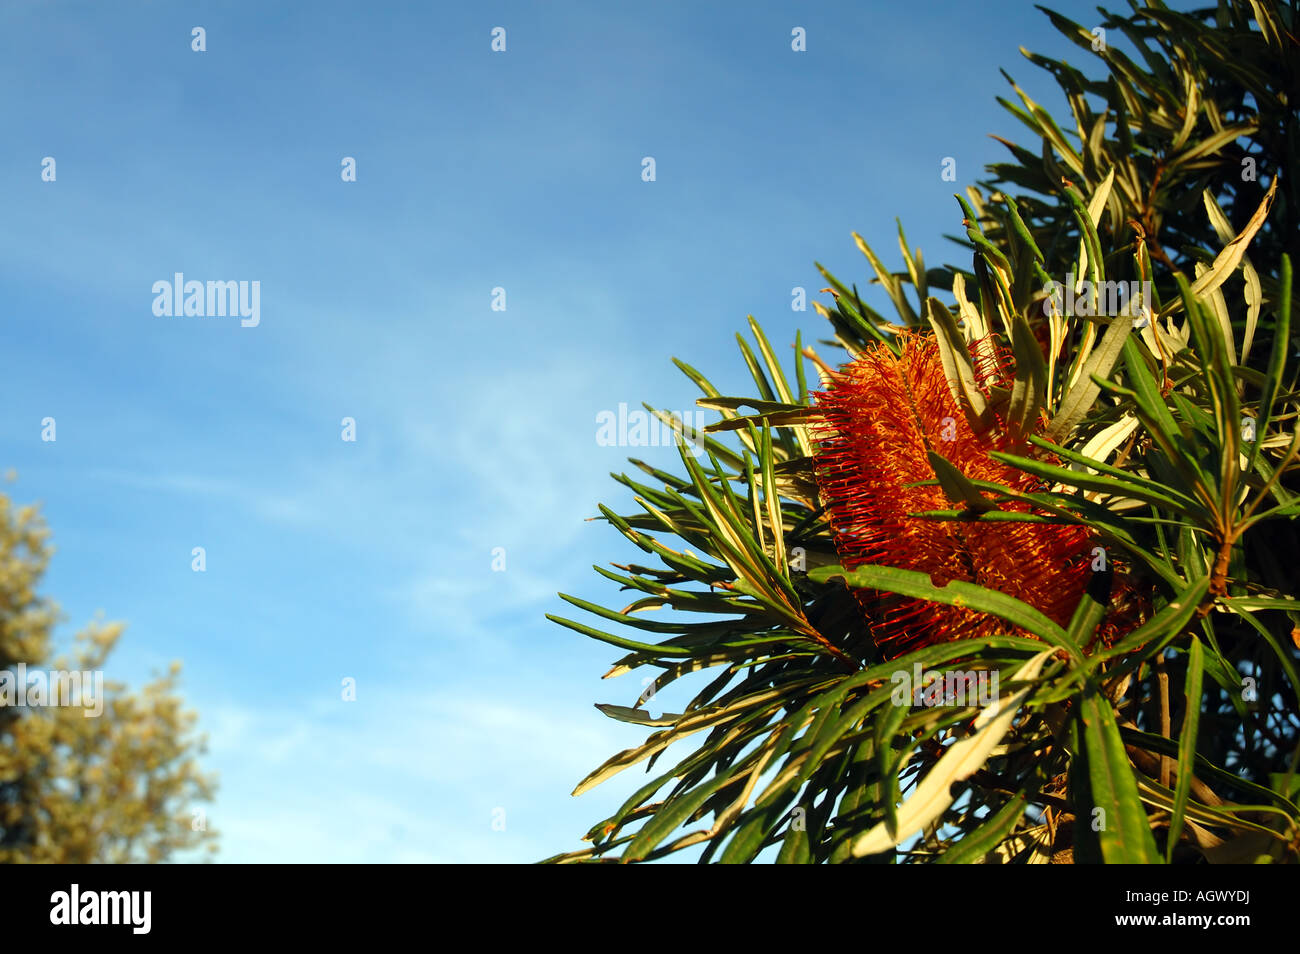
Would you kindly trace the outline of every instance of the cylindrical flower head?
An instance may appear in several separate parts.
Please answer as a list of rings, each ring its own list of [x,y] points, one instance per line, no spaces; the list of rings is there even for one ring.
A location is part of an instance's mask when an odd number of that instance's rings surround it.
[[[908,517],[913,512],[958,509],[939,486],[906,486],[936,477],[926,451],[934,450],[970,479],[990,481],[1021,492],[1045,490],[1038,478],[987,457],[992,450],[1026,453],[1024,445],[1015,446],[1000,418],[984,433],[974,433],[945,380],[939,345],[931,335],[900,331],[901,355],[882,345],[871,346],[843,368],[828,390],[814,395],[822,414],[815,470],[833,528],[836,548],[845,569],[874,564],[926,572],[937,586],[959,579],[1016,597],[1065,627],[1093,576],[1099,542],[1086,528],[1074,525],[1012,522],[937,521]],[[855,589],[878,646],[890,656],[952,640],[1006,633],[1030,636],[997,616],[919,599]],[[985,342],[972,349],[979,387],[987,393],[1011,387],[1008,355]],[[1133,625],[1113,612],[1098,632],[1105,643]],[[1034,509],[1024,503],[1003,503],[1001,510],[1026,512]]]

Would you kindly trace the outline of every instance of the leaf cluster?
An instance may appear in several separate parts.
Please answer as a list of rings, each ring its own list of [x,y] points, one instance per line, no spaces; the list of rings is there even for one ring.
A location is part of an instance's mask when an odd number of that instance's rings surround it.
[[[1180,14],[1153,0],[1120,15],[1102,11],[1105,35],[1129,47],[1097,43],[1099,33],[1045,10],[1058,31],[1084,49],[1091,72],[1026,51],[1061,87],[1069,118],[1063,124],[1016,86],[1003,104],[1035,137],[989,169],[990,179],[959,197],[970,267],[929,269],[898,226],[902,268],[892,271],[862,237],[853,235],[894,312],[886,317],[820,265],[832,301],[815,304],[848,360],[870,348],[896,348],[902,328],[935,336],[951,392],[974,428],[1006,426],[1023,450],[992,456],[1041,479],[1037,494],[968,479],[937,454],[930,459],[953,508],[913,516],[940,521],[1052,520],[1086,526],[1129,571],[1147,607],[1138,626],[1107,647],[1087,649],[1114,596],[1111,569],[1100,570],[1065,627],[1009,594],[889,566],[841,567],[814,474],[816,403],[806,377],[810,361],[825,386],[836,372],[796,334],[791,373],[751,316],[752,342],[737,336],[756,394],[724,397],[700,371],[677,361],[721,419],[700,434],[661,414],[683,433],[682,475],[645,465],[615,478],[634,493],[640,513],[600,512],[648,561],[596,571],[634,596],[618,611],[564,595],[564,600],[606,622],[603,629],[553,614],[553,621],[623,650],[609,677],[649,666],[659,673],[632,706],[601,705],[606,716],[654,729],[643,744],[613,756],[579,785],[576,794],[642,762],[652,776],[619,809],[587,832],[589,846],[551,861],[649,861],[703,843],[702,861],[751,862],[770,849],[778,862],[1300,861],[1299,546],[1300,440],[1292,262],[1300,252],[1297,14],[1292,3],[1222,0],[1216,9]],[[898,658],[885,658],[850,587],[967,607],[1006,620],[1008,634],[928,646]],[[893,692],[897,674],[919,668],[943,674],[997,674],[1001,697],[993,704],[920,705]],[[1001,393],[976,386],[971,344],[991,338],[1015,354],[1014,384]],[[647,697],[682,678],[708,679],[680,713],[647,714]]]

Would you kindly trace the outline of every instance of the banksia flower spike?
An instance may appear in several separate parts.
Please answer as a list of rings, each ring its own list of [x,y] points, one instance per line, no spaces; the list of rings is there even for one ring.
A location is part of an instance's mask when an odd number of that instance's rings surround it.
[[[940,486],[908,486],[936,478],[929,452],[942,456],[968,479],[993,482],[1022,493],[1044,490],[1039,479],[988,457],[990,451],[1026,452],[1022,442],[1014,442],[998,414],[983,433],[975,433],[947,384],[938,341],[929,334],[899,332],[899,354],[882,344],[870,346],[837,375],[828,389],[816,395],[821,414],[820,445],[815,464],[818,483],[832,523],[836,548],[846,570],[873,564],[926,572],[937,586],[959,579],[1011,595],[1033,606],[1061,625],[1067,625],[1099,559],[1096,538],[1084,527],[1062,524],[1011,522],[939,521],[909,516],[922,511],[949,510],[954,506]],[[855,594],[871,622],[875,643],[891,657],[928,645],[1016,630],[1000,618],[966,608],[858,589]],[[971,347],[978,385],[988,395],[1011,386],[1007,355],[987,340]],[[1124,623],[1114,613],[1098,633],[1104,641],[1111,641]],[[1002,503],[999,509],[1022,512],[1032,509],[1025,503]]]

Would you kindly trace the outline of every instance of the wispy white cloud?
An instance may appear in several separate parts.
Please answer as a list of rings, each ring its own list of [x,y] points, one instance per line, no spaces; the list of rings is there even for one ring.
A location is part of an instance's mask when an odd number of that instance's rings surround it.
[[[93,480],[106,481],[136,490],[209,498],[230,502],[272,523],[302,527],[322,524],[327,517],[304,493],[288,494],[251,486],[233,479],[187,473],[168,473],[146,474],[114,469],[96,468],[87,475]]]
[[[615,751],[630,744],[636,732],[589,714],[565,719],[550,706],[503,701],[490,694],[393,691],[363,686],[357,702],[318,703],[302,711],[280,705],[263,708],[217,703],[203,706],[212,756],[232,767],[207,817],[221,831],[224,861],[270,861],[288,858],[305,861],[530,861],[575,846],[583,827],[612,795],[573,805],[570,842],[555,844],[555,818],[537,814],[533,806],[573,787],[580,778]],[[499,808],[505,831],[492,827]]]

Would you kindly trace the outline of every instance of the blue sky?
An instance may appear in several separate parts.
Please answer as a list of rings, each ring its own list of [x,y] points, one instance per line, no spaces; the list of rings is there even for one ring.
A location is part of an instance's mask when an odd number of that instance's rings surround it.
[[[675,354],[712,376],[724,393],[749,393],[733,337],[752,313],[779,347],[826,330],[814,311],[791,312],[792,287],[823,288],[814,261],[865,287],[868,268],[849,236],[857,229],[897,268],[896,215],[932,267],[969,258],[941,235],[961,230],[956,192],[1003,152],[987,134],[1026,138],[993,98],[1007,90],[1000,64],[1034,94],[1049,90],[1017,47],[1081,58],[1028,2],[923,0],[911,3],[188,3],[6,3],[0,10],[0,125],[6,131],[0,153],[0,468],[19,472],[3,490],[18,502],[41,501],[57,549],[44,588],[65,610],[64,640],[98,613],[129,622],[107,675],[138,684],[177,658],[222,788],[208,810],[226,861],[525,862],[571,848],[639,782],[635,770],[575,800],[568,793],[592,767],[645,734],[599,715],[593,702],[633,703],[640,674],[600,682],[618,651],[546,622],[544,612],[570,613],[556,591],[617,605],[622,595],[590,569],[629,556],[617,532],[588,518],[599,500],[629,512],[631,496],[608,478],[630,454],[671,466],[674,450],[598,446],[595,416],[622,403],[689,410],[697,393],[669,362]],[[185,278],[260,282],[260,325],[243,328],[237,318],[155,317],[153,283]],[[1054,8],[1091,25],[1093,4],[1062,0]],[[807,29],[807,53],[790,50],[793,27]],[[341,181],[342,157],[356,158],[357,182]],[[940,178],[944,156],[957,159],[957,183]],[[342,678],[357,680],[357,702],[341,701]],[[655,157],[656,182],[641,181],[642,157]],[[206,29],[206,53],[191,50],[192,27]],[[191,571],[193,547],[206,548],[206,572]],[[57,441],[41,441],[43,418],[56,419]],[[506,52],[489,49],[496,26],[506,28]],[[341,440],[343,417],[356,419],[356,441]],[[41,181],[43,158],[55,158],[57,180]],[[491,309],[494,287],[506,289],[506,310]]]

